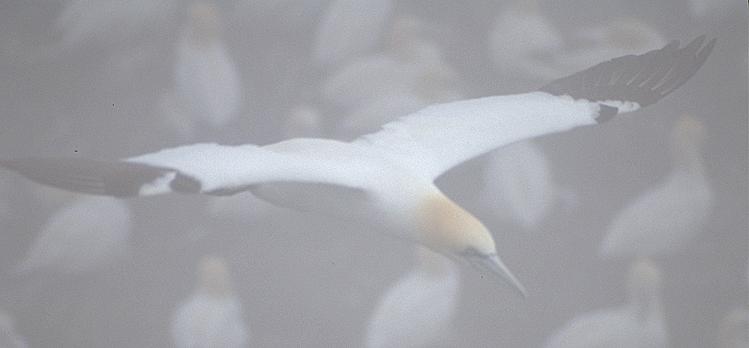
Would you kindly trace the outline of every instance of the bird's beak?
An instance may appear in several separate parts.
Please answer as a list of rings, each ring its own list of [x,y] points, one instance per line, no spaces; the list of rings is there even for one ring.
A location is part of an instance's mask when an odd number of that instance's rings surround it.
[[[487,254],[469,253],[463,256],[471,265],[483,273],[489,273],[496,277],[504,283],[511,286],[513,290],[524,298],[528,297],[524,286],[520,282],[501,260],[496,253]]]

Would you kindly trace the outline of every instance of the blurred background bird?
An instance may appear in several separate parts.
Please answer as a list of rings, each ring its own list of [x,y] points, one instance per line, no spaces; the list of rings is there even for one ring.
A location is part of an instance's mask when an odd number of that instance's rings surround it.
[[[452,322],[459,299],[460,289],[460,276],[458,267],[451,260],[424,247],[416,247],[416,266],[393,284],[382,297],[369,320],[364,346],[372,348],[393,347],[414,347],[441,346],[451,339]]]
[[[514,222],[492,217],[501,211],[483,201],[492,189],[507,181],[505,175],[491,174],[495,153],[446,174],[437,184],[457,202],[477,211],[533,294],[525,301],[510,301],[469,271],[448,332],[455,337],[442,345],[536,347],[566,319],[591,309],[614,306],[622,292],[620,274],[637,252],[625,248],[619,262],[603,262],[597,252],[616,216],[645,189],[665,184],[673,159],[666,145],[673,117],[685,113],[699,115],[708,135],[701,152],[714,210],[684,256],[662,259],[664,313],[673,347],[708,348],[742,330],[718,330],[727,312],[747,302],[747,104],[747,3],[727,0],[477,1],[191,0],[58,0],[50,1],[7,1],[0,4],[0,119],[0,158],[27,156],[115,158],[196,141],[265,144],[294,136],[348,139],[427,104],[461,98],[530,91],[565,73],[617,55],[637,53],[670,41],[704,33],[719,38],[714,54],[688,87],[640,117],[614,120],[594,131],[582,130],[538,140],[548,175],[526,176],[569,189],[578,197],[574,218],[565,218],[556,208],[528,202],[554,197],[545,190],[527,191],[502,213],[517,212]],[[177,303],[183,300],[192,275],[184,270],[208,251],[222,254],[232,266],[234,293],[251,310],[243,313],[252,325],[253,346],[360,346],[372,314],[367,304],[380,296],[393,275],[408,272],[413,247],[350,231],[359,227],[268,206],[248,193],[229,197],[163,197],[129,200],[132,257],[110,263],[108,255],[83,276],[63,273],[55,265],[39,267],[20,277],[0,277],[0,306],[14,313],[16,328],[33,347],[125,346],[162,347],[173,345],[168,324]],[[218,128],[207,111],[196,116],[188,103],[177,92],[176,63],[194,22],[191,8],[208,5],[221,34],[212,36],[213,47],[221,45],[239,80],[239,111]],[[21,265],[41,231],[78,198],[2,174],[0,188],[0,252],[0,271]],[[635,247],[662,256],[676,247],[658,245],[662,230]],[[330,93],[325,88],[337,75],[369,65],[372,72],[355,74]],[[515,233],[523,217],[554,234]],[[187,49],[196,65],[210,65],[207,52],[194,43]],[[511,166],[516,175],[534,166],[532,156]],[[328,43],[317,39],[325,27],[339,30]],[[199,91],[196,75],[184,80],[187,91]],[[316,59],[316,51],[326,51],[331,63]],[[494,205],[513,197],[494,194]],[[650,231],[653,222],[631,225]],[[683,231],[665,238],[687,239]]]
[[[404,16],[394,20],[386,40],[384,51],[361,57],[350,62],[334,72],[324,80],[321,87],[323,100],[342,111],[343,115],[374,100],[395,95],[413,94],[418,85],[423,82],[422,77],[440,73],[447,80],[455,74],[444,59],[438,44],[427,37],[428,25],[423,20],[413,16]],[[432,77],[431,81],[438,80]]]
[[[23,261],[12,270],[17,274],[25,274],[43,270],[78,275],[97,271],[112,265],[130,255],[131,213],[127,203],[116,198],[92,196],[75,196],[70,202],[61,208],[50,217],[29,249]]]
[[[606,258],[668,255],[675,252],[684,251],[703,229],[709,219],[714,203],[714,193],[707,179],[701,152],[707,136],[703,122],[692,116],[686,115],[679,119],[674,126],[669,141],[673,164],[671,172],[656,184],[627,204],[614,218],[608,228],[605,238],[600,247],[600,253]]]
[[[545,348],[583,348],[606,347],[659,348],[670,347],[668,329],[662,312],[661,293],[662,281],[660,272],[651,260],[641,259],[632,264],[627,281],[628,299],[628,304],[615,308],[586,313],[576,317],[554,333],[547,341]]]
[[[172,319],[171,330],[175,346],[180,348],[239,347],[248,347],[250,342],[250,334],[247,328],[241,302],[235,293],[227,265],[223,258],[216,256],[206,256],[200,261],[197,271],[197,286],[193,294],[179,306]]]
[[[192,128],[208,128],[214,130],[219,130],[233,123],[244,107],[244,88],[233,58],[222,38],[224,30],[221,9],[211,2],[195,1],[188,7],[186,22],[176,49],[176,59],[174,67],[174,94],[177,106],[182,108],[190,119],[178,119],[176,123],[191,122],[196,125]]]
[[[313,49],[313,60],[320,66],[328,68],[337,66],[349,60],[371,52],[380,44],[395,6],[395,0],[331,0],[317,28]]]
[[[577,200],[576,195],[571,189],[564,187],[556,182],[549,160],[540,145],[531,140],[519,142],[491,153],[484,174],[484,188],[479,196],[483,206],[488,212],[501,218],[513,222],[527,231],[536,231],[550,213],[557,208],[574,208]]]
[[[553,22],[543,11],[541,3],[537,0],[517,1],[504,5],[494,21],[488,35],[488,51],[494,64],[495,69],[504,77],[512,81],[519,79],[536,83],[540,81],[547,81],[558,78],[564,75],[563,71],[557,69],[550,63],[553,57],[565,48],[565,39]]]

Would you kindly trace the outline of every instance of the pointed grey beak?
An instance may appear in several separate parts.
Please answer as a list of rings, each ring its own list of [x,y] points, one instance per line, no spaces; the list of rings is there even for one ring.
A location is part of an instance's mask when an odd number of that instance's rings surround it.
[[[496,277],[504,283],[512,287],[513,290],[524,298],[528,297],[524,286],[520,282],[512,273],[502,261],[496,253],[488,254],[481,254],[476,252],[464,254],[464,258],[473,266],[481,272],[491,274]]]

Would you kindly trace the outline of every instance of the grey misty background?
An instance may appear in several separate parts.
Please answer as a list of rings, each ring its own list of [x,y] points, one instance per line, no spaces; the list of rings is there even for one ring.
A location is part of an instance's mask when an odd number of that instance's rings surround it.
[[[658,104],[603,125],[537,139],[550,162],[555,179],[578,193],[575,209],[554,211],[531,233],[480,205],[486,157],[475,159],[449,172],[437,182],[447,194],[480,218],[494,234],[502,258],[528,288],[531,296],[523,301],[462,266],[462,289],[449,345],[484,347],[539,347],[553,331],[576,315],[624,303],[627,261],[603,261],[596,252],[611,219],[628,202],[669,172],[668,134],[677,117],[688,112],[705,123],[707,137],[703,151],[708,178],[715,193],[715,209],[703,231],[686,252],[657,259],[664,276],[663,297],[666,320],[674,347],[713,347],[719,322],[728,311],[747,302],[747,3],[736,0],[721,11],[700,17],[690,13],[688,0],[569,0],[540,2],[539,7],[564,36],[586,25],[603,25],[618,17],[634,17],[657,28],[665,38],[685,41],[704,33],[720,41],[704,67],[682,88]],[[163,347],[172,345],[169,330],[172,313],[194,289],[196,264],[203,255],[214,254],[226,257],[254,346],[361,346],[367,322],[381,294],[411,267],[414,247],[359,226],[279,208],[261,217],[241,221],[208,216],[209,197],[167,196],[127,201],[133,215],[129,255],[98,271],[69,275],[45,269],[22,277],[0,276],[0,307],[14,316],[16,329],[32,347]],[[321,101],[319,84],[336,68],[319,69],[310,58],[315,33],[329,0],[279,1],[226,1],[217,1],[223,17],[224,39],[243,84],[241,116],[219,129],[200,126],[187,138],[164,122],[157,108],[160,97],[172,87],[176,45],[185,15],[186,1],[133,35],[101,41],[94,40],[54,51],[62,36],[53,24],[68,1],[2,1],[0,8],[0,157],[39,156],[74,156],[113,159],[199,141],[265,144],[282,140],[285,120],[296,105],[311,104],[321,108],[324,134],[331,134],[346,113]],[[391,18],[410,13],[436,26],[430,38],[442,46],[444,56],[457,72],[465,98],[528,91],[545,83],[501,74],[492,64],[487,42],[492,22],[512,0],[448,1],[399,0]],[[0,222],[0,271],[6,273],[21,261],[48,219],[71,199],[68,195],[38,186],[6,171],[0,175],[3,212]]]

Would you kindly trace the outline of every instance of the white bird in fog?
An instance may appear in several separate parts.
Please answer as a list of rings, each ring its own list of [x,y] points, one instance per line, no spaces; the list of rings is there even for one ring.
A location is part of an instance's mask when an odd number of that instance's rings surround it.
[[[188,10],[187,24],[183,29],[177,48],[174,76],[175,80],[174,94],[177,103],[192,119],[196,125],[220,129],[226,126],[238,116],[243,104],[243,90],[237,69],[222,39],[222,18],[219,8],[211,3],[198,1],[191,4]]]
[[[131,230],[131,212],[126,202],[114,198],[94,196],[83,196],[76,199],[53,214],[31,246],[25,258],[15,269],[16,273],[23,274],[44,269],[51,269],[67,274],[80,274],[95,271],[108,266],[128,255]]]
[[[587,27],[580,30],[574,35],[579,42],[576,48],[569,48],[554,55],[552,64],[560,71],[566,73],[576,71],[601,61],[610,59],[627,54],[640,54],[663,46],[668,42],[657,28],[634,17],[626,17],[608,21],[602,25]]]
[[[517,141],[587,125],[593,125],[657,102],[687,81],[707,59],[714,45],[714,40],[705,43],[704,37],[699,37],[683,48],[675,41],[663,48],[638,56],[624,56],[551,83],[534,92],[481,98],[434,105],[385,125],[382,130],[347,142],[323,139],[292,139],[265,146],[252,145],[228,146],[213,144],[197,144],[173,148],[118,161],[106,161],[75,158],[21,158],[0,161],[0,165],[40,183],[65,189],[93,194],[120,196],[141,196],[177,192],[216,195],[232,194],[249,190],[261,198],[277,205],[372,223],[391,234],[423,245],[450,258],[466,262],[512,286],[519,293],[525,293],[524,288],[499,258],[492,235],[478,219],[445,196],[433,182],[441,174],[469,159]]]
[[[378,304],[368,324],[366,339],[366,347],[372,348],[395,347],[428,347],[448,337],[459,296],[460,280],[459,270],[452,260],[422,247],[417,247],[416,253],[417,259],[415,268],[400,279],[387,291]]]
[[[606,257],[629,257],[662,255],[682,251],[696,238],[705,225],[713,207],[714,201],[714,194],[707,180],[702,158],[700,153],[705,137],[704,126],[700,121],[690,116],[685,116],[678,120],[671,134],[670,143],[674,163],[672,171],[668,176],[626,205],[613,220],[609,227],[599,252]]]
[[[571,205],[575,200],[575,194],[570,190],[561,186],[555,182],[549,161],[541,147],[533,141],[522,141],[497,150],[490,155],[489,162],[484,175],[484,189],[481,194],[481,200],[491,213],[496,214],[515,223],[529,231],[536,230],[546,217],[557,207],[564,205]]]
[[[629,294],[629,303],[620,307],[583,314],[573,319],[550,337],[545,346],[547,348],[589,348],[612,347],[643,348],[669,348],[669,339],[662,309],[661,300],[661,277],[660,272],[650,260],[640,259],[633,264],[630,271],[627,287]]]
[[[380,42],[386,29],[395,5],[394,0],[333,0],[329,5],[317,29],[313,50],[313,57],[317,64],[326,67],[334,66],[374,50]]]
[[[248,347],[250,336],[244,318],[241,302],[234,292],[228,269],[223,258],[212,256],[202,258],[198,267],[198,286],[190,298],[180,306],[174,314],[171,325],[171,331],[176,348],[203,348],[220,347],[231,348]]]
[[[545,14],[541,12],[538,0],[522,0],[510,5],[497,16],[490,30],[488,48],[496,69],[504,75],[517,76],[525,79],[545,81],[561,77],[565,74],[551,65],[551,58],[565,48],[565,42],[559,31]]]
[[[390,31],[384,51],[354,60],[335,72],[322,83],[322,96],[325,101],[348,112],[379,98],[385,98],[395,95],[405,95],[413,92],[423,80],[424,76],[441,74],[444,80],[451,80],[456,74],[443,58],[441,48],[433,41],[426,37],[429,25],[416,17],[404,16],[395,20]]]
[[[0,347],[5,348],[24,348],[29,347],[25,341],[25,339],[16,332],[15,325],[13,319],[10,314],[1,309],[0,310]]]

